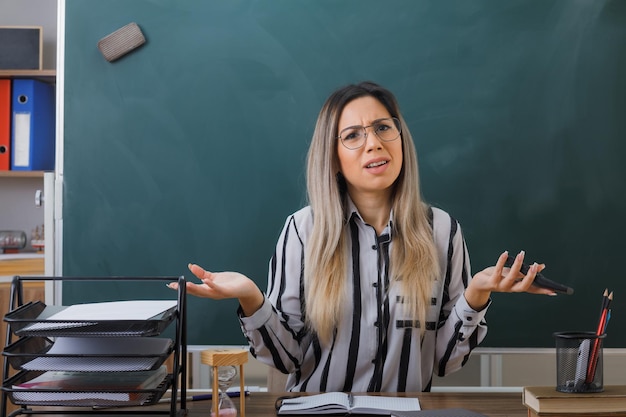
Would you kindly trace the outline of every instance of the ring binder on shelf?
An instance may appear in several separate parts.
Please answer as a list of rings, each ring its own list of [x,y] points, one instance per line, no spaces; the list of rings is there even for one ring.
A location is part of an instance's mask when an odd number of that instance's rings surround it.
[[[10,151],[11,133],[10,129],[11,111],[11,79],[0,79],[0,171],[5,171],[10,169]]]
[[[14,79],[12,86],[11,162],[11,170],[53,170],[55,154],[55,107],[54,86],[34,79]]]

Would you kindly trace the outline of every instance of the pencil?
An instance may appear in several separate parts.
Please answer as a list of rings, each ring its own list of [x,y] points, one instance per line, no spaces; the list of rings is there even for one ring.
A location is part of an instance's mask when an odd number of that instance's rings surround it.
[[[188,401],[193,401],[212,400],[212,393],[206,394],[200,394],[184,397]],[[241,396],[240,391],[227,391],[226,394],[231,398],[236,398]],[[171,400],[171,398],[163,398],[158,401],[160,403],[169,403]],[[244,396],[248,396],[250,391],[244,391]],[[181,397],[177,397],[177,401],[181,401]]]
[[[588,384],[592,383],[595,376],[601,341],[600,338],[604,333],[606,326],[607,318],[610,304],[613,298],[613,292],[607,295],[608,289],[606,289],[603,295],[602,307],[596,335],[590,357],[587,372],[586,383]]]

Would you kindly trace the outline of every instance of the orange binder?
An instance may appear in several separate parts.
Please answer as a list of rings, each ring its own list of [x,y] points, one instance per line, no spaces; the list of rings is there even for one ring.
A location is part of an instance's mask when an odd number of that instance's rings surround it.
[[[11,132],[10,126],[11,114],[11,79],[0,79],[0,171],[5,171],[10,169],[10,154]]]

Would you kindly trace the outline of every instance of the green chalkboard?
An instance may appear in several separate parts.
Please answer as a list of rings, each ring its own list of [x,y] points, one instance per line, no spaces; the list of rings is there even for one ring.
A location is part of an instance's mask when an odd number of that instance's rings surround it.
[[[626,228],[626,2],[605,0],[387,0],[233,0],[108,0],[104,2],[66,0],[63,198],[63,275],[186,275],[186,264],[193,261],[214,270],[237,270],[247,274],[265,288],[268,263],[285,218],[306,203],[304,170],[306,151],[320,106],[332,90],[351,81],[374,80],[395,91],[416,142],[425,199],[453,214],[462,224],[475,272],[493,263],[503,250],[527,252],[527,260],[547,263],[546,276],[576,288],[574,296],[540,297],[521,294],[494,294],[487,320],[491,328],[484,347],[553,347],[553,331],[594,330],[602,293],[607,286],[616,293],[610,329],[624,327],[626,288],[622,258]],[[189,302],[189,343],[218,345],[245,343],[235,317],[236,303],[193,298]],[[94,287],[71,282],[63,287],[64,304],[109,298],[167,296],[167,288],[149,291],[136,284]],[[98,40],[130,22],[139,24],[147,43],[114,63],[107,62],[97,48]],[[626,333],[614,331],[605,339],[608,347],[626,347]]]

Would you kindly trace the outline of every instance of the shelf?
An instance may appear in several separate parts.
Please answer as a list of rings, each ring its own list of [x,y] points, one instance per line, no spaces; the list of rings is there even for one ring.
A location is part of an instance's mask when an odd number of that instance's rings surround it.
[[[2,177],[17,178],[43,178],[44,174],[44,171],[0,171],[0,178]]]
[[[50,69],[45,70],[0,70],[0,78],[33,78],[40,79],[47,82],[54,82],[56,78],[56,70]]]
[[[29,258],[2,259],[4,255],[0,257],[0,276],[31,275],[44,275],[45,271],[45,262],[43,254],[36,254],[40,256]]]

